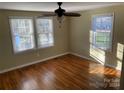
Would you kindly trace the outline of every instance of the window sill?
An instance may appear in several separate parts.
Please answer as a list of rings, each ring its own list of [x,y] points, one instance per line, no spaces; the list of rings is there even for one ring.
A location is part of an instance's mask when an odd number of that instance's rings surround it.
[[[14,55],[22,54],[27,53],[28,53],[32,52],[36,50],[36,48],[32,48],[34,49],[23,50],[25,51],[14,52],[13,50]]]
[[[38,48],[38,49],[42,49],[49,48],[54,46],[54,44],[46,44],[46,45],[39,47]]]

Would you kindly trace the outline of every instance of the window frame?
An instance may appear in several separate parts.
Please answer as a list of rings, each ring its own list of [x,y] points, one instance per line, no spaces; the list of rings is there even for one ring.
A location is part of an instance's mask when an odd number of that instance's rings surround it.
[[[55,40],[54,37],[54,30],[53,17],[35,17],[35,29],[36,29],[35,33],[35,37],[38,37],[38,31],[37,33],[38,29],[37,20],[40,19],[48,19],[52,20],[52,32],[51,32],[53,37],[53,41],[52,45],[43,47],[40,46],[39,48],[38,43],[38,38],[36,38],[36,43],[37,49],[42,49],[52,47],[55,45],[54,40]]]
[[[90,43],[92,46],[93,49],[94,47],[102,50],[108,52],[112,52],[113,48],[112,43],[113,45],[113,33],[114,27],[113,29],[114,25],[114,19],[115,17],[114,12],[112,13],[108,13],[100,14],[96,14],[91,16],[91,31],[93,31],[92,25],[93,21],[93,18],[99,16],[111,16],[112,18],[112,27],[110,35],[111,36],[110,39],[110,49],[103,49],[98,47],[93,44],[95,43],[91,43],[91,40]]]
[[[11,37],[12,47],[14,55],[15,54],[20,54],[24,52],[30,52],[36,50],[35,37],[34,33],[35,34],[34,20],[32,16],[9,16],[9,26]],[[12,29],[11,19],[31,19],[32,27],[34,40],[33,41],[34,47],[33,48],[20,51],[16,51],[15,48],[15,44],[14,40],[15,42],[13,34]]]

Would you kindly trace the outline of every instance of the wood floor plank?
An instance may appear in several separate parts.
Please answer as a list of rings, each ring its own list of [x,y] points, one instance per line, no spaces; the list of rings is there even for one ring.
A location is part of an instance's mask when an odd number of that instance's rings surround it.
[[[109,67],[106,67],[98,63],[92,62],[88,60],[72,55],[67,55],[63,56],[56,58],[43,62],[15,70],[1,74],[0,75],[0,89],[28,89],[32,90],[47,89],[59,89],[57,90],[63,89],[67,90],[68,89],[74,90],[81,89],[119,89],[120,75],[120,71],[114,69]],[[116,82],[115,86],[111,86],[114,85],[114,83],[113,81],[117,81]]]

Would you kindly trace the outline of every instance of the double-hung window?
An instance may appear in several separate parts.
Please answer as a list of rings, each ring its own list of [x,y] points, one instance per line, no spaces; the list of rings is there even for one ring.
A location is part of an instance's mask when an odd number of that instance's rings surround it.
[[[38,48],[42,48],[52,46],[54,45],[53,34],[53,24],[52,19],[48,18],[39,18],[37,19],[36,20],[36,26],[37,30],[35,31],[37,31],[36,36],[37,34],[37,40]]]
[[[22,18],[16,17],[18,18],[14,17],[10,17],[9,21],[10,20],[11,31],[12,35],[13,46],[14,50],[15,53],[20,52],[27,50],[33,49],[35,48],[34,35],[33,23],[33,19],[31,18]]]
[[[36,29],[33,28],[35,28],[33,24],[34,22],[33,23],[33,18],[29,17],[10,17],[9,19],[11,30],[12,35],[12,39],[13,45],[14,53],[16,53],[28,50],[35,49],[36,47],[41,48],[49,47],[54,45],[53,32],[53,23],[51,18],[37,18],[35,24],[36,22]]]
[[[113,22],[113,14],[108,14],[104,15],[97,15],[92,17],[92,33],[91,31],[92,35],[92,39],[91,37],[92,41],[91,39],[92,45],[95,49],[96,48],[102,49],[105,50],[111,50],[112,40],[112,36]]]

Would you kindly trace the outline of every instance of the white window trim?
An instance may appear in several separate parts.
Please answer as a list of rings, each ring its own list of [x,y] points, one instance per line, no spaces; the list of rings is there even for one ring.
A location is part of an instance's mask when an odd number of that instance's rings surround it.
[[[26,52],[30,52],[36,50],[35,37],[34,33],[35,35],[34,22],[33,17],[21,16],[9,16],[9,25],[11,36],[12,48],[14,49],[12,49],[14,54],[20,54]],[[15,48],[14,38],[13,34],[12,29],[11,19],[31,19],[32,21],[32,26],[34,38],[34,48],[21,51],[16,51]]]
[[[38,30],[37,23],[37,19],[51,19],[52,21],[52,33],[51,31],[53,38],[53,43],[49,46],[45,46],[39,47],[38,44],[38,39],[37,37],[36,39],[36,45],[38,49],[42,49],[52,47],[54,46],[54,29],[53,18],[51,17],[42,17],[38,18],[40,17],[35,17],[35,24],[36,34],[35,32],[36,38],[37,36],[37,32]],[[48,45],[49,45],[49,44],[48,43]]]
[[[98,47],[95,48],[97,48],[107,52],[112,52],[113,48],[112,44],[113,46],[113,33],[114,27],[113,29],[114,25],[114,21],[115,15],[114,17],[114,12],[112,13],[108,13],[100,14],[96,14],[91,16],[91,31],[92,29],[92,25],[93,19],[92,21],[93,17],[98,16],[103,16],[112,15],[112,24],[111,35],[110,40],[111,38],[110,43],[110,49],[105,50]]]

